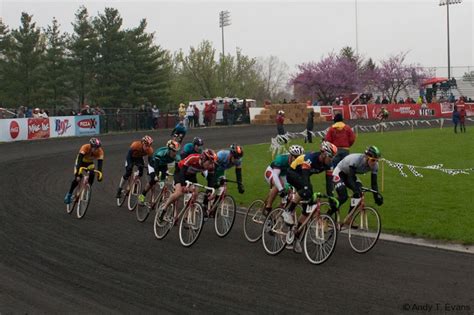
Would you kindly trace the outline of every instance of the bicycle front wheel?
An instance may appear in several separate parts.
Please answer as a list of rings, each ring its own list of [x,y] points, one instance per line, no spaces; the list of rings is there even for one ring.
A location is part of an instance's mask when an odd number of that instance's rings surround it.
[[[91,194],[91,187],[89,183],[87,183],[83,188],[81,193],[80,194],[77,204],[77,218],[80,219],[84,217],[88,208],[90,202]]]
[[[142,223],[145,222],[149,215],[154,201],[154,192],[153,190],[148,193],[146,200],[144,204],[138,204],[136,210],[136,215],[137,221]]]
[[[135,210],[138,204],[138,197],[141,193],[142,192],[141,187],[141,182],[139,178],[136,178],[131,187],[128,197],[128,210],[131,211]]]
[[[257,242],[262,236],[262,228],[265,221],[265,217],[263,214],[265,204],[263,200],[254,200],[248,208],[245,215],[244,220],[244,234],[246,238],[249,242]]]
[[[171,203],[166,209],[160,209],[162,208],[157,209],[154,222],[154,233],[156,238],[161,240],[166,237],[166,236],[174,225],[174,209],[175,203]]]
[[[188,207],[182,216],[180,221],[179,230],[179,236],[181,244],[185,247],[189,247],[194,244],[197,240],[202,230],[204,217],[202,207],[198,203],[194,203],[191,207]]]
[[[72,202],[66,205],[66,210],[68,214],[71,214],[77,205],[78,199],[79,201],[78,191],[80,186],[79,185],[73,190],[72,197]]]
[[[329,215],[321,214],[320,216],[312,219],[308,225],[304,237],[304,252],[306,257],[310,263],[318,265],[327,261],[332,254],[334,252],[337,240],[337,229],[333,219]]]
[[[286,244],[286,237],[291,228],[290,226],[285,223],[282,214],[285,210],[282,208],[277,208],[270,212],[270,213],[265,220],[262,231],[262,238],[263,246],[267,254],[272,255],[276,255],[280,253],[285,248]]]
[[[357,210],[351,220],[348,233],[349,241],[351,246],[354,251],[360,254],[366,253],[374,247],[376,243],[379,238],[381,230],[381,220],[379,215],[376,209],[369,207],[365,207],[361,210]]]
[[[235,220],[236,214],[236,206],[235,201],[232,196],[228,195],[223,198],[223,199],[218,206],[216,210],[214,223],[215,227],[216,234],[220,237],[225,237],[231,230],[233,226]]]

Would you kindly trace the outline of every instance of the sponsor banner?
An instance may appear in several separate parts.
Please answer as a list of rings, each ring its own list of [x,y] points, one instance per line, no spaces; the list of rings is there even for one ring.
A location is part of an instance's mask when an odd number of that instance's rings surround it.
[[[350,105],[349,107],[350,119],[368,119],[368,110],[367,105]]]
[[[319,110],[320,116],[326,120],[327,121],[331,121],[333,117],[333,107],[331,106],[318,106]]]
[[[50,135],[50,137],[61,137],[74,136],[76,135],[75,120],[75,116],[66,116],[62,117],[49,117],[51,130]]]
[[[0,119],[0,142],[6,142],[22,140],[26,140],[28,136],[28,130],[27,119]]]
[[[97,115],[87,115],[81,116],[83,115],[79,116],[75,116],[75,133],[77,136],[86,135],[92,135],[99,134],[100,130],[100,123],[99,116]]]
[[[28,138],[29,140],[36,139],[42,139],[49,138],[50,134],[50,123],[49,118],[28,118]]]
[[[445,103],[440,103],[441,109],[441,114],[448,114],[446,113],[452,114],[452,113],[454,109],[454,103],[444,102]]]
[[[333,114],[332,119],[334,119],[334,116],[339,113],[341,114],[344,120],[349,119],[349,117],[348,113],[344,110],[344,106],[333,106],[333,110],[332,112]]]

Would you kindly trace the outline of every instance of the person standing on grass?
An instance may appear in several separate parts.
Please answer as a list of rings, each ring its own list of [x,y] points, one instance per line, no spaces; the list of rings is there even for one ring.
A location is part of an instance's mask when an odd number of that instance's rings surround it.
[[[460,131],[465,133],[466,131],[465,125],[465,121],[466,113],[464,108],[461,108],[460,113],[459,111],[460,120],[459,118],[460,126]]]
[[[454,126],[454,132],[457,133],[457,127],[460,121],[460,114],[458,110],[457,111],[457,107],[455,104],[454,109],[452,115],[452,119]]]
[[[312,133],[314,126],[314,110],[310,109],[312,110],[308,113],[307,123],[306,125],[307,133],[307,137],[305,138],[305,142],[312,143]]]
[[[277,131],[278,135],[283,135],[285,134],[284,127],[284,116],[285,114],[283,110],[279,110],[277,114],[276,119]]]
[[[333,167],[336,167],[339,162],[347,156],[350,152],[350,147],[354,144],[356,137],[354,132],[351,127],[343,122],[343,117],[341,113],[337,113],[334,117],[334,124],[329,128],[327,133],[324,139],[337,146],[337,153],[333,160]]]

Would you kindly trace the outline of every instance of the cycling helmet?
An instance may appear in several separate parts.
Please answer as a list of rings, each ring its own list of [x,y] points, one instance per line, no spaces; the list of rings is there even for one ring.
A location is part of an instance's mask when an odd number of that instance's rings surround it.
[[[141,142],[142,140],[142,143],[148,146],[151,146],[153,142],[153,140],[150,136],[146,135],[142,138]]]
[[[91,138],[89,141],[89,142],[91,146],[91,147],[96,148],[97,148],[101,147],[101,141],[99,139],[95,138]]]
[[[193,145],[203,146],[203,144],[204,144],[202,139],[198,137],[195,137],[193,140]]]
[[[366,149],[365,154],[368,156],[373,158],[377,158],[377,159],[381,157],[381,153],[379,149],[375,146],[370,146]]]
[[[168,149],[176,152],[180,149],[180,145],[179,142],[173,140],[169,140],[166,145]]]
[[[207,160],[210,160],[214,162],[215,164],[217,161],[217,156],[215,152],[211,149],[207,149],[202,152],[200,157],[203,162]]]
[[[244,151],[243,153],[243,148],[241,146],[234,144],[233,143],[230,147],[230,152],[235,158],[239,159],[243,157]]]
[[[290,145],[288,152],[293,156],[299,156],[303,154],[304,154],[304,148],[302,146],[298,145],[292,145],[291,147]]]
[[[280,110],[279,109],[278,114],[283,115],[286,113],[282,110]]]
[[[336,155],[337,151],[337,147],[333,144],[327,141],[322,141],[321,145],[320,146],[320,151],[326,153],[329,157],[333,157]]]

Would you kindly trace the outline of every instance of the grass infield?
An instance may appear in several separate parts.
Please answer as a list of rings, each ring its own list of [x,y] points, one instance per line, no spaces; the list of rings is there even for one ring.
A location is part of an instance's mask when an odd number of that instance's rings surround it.
[[[376,207],[382,216],[382,231],[392,233],[460,242],[464,244],[474,244],[474,171],[467,175],[461,174],[454,176],[434,170],[417,169],[424,177],[415,177],[406,167],[404,170],[408,177],[401,176],[398,170],[384,164],[384,205],[380,207],[375,206],[372,195],[367,195],[368,204]],[[417,166],[444,164],[445,168],[461,169],[474,167],[474,138],[472,133],[455,134],[451,128],[437,129],[438,128],[378,133],[359,133],[351,153],[363,152],[368,145],[377,145],[382,152],[382,156],[389,160]],[[229,184],[229,192],[235,197],[238,204],[247,207],[252,200],[265,197],[269,189],[262,174],[272,159],[268,144],[248,145],[244,147],[245,155],[243,161],[243,178],[246,192],[242,195],[238,194],[235,185]],[[314,191],[325,191],[325,184],[324,174],[312,175]],[[302,139],[293,139],[290,144],[301,144],[308,151],[317,149],[318,139],[312,144],[304,144]],[[370,187],[370,174],[359,176],[365,186]],[[379,188],[382,188],[382,162],[379,166]],[[233,168],[225,173],[228,178],[235,179],[235,172]],[[349,202],[345,203],[341,214],[346,215]]]

